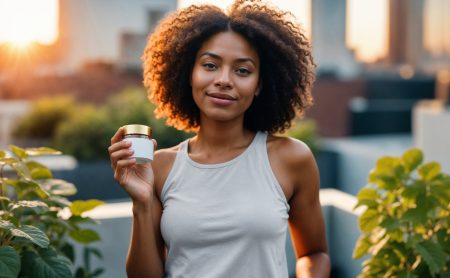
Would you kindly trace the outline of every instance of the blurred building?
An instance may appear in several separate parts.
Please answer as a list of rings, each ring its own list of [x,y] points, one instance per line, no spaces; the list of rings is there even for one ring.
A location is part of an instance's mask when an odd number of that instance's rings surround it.
[[[65,52],[60,63],[61,69],[69,72],[78,69],[81,63],[85,61],[101,61],[116,64],[119,68],[140,67],[140,58],[145,45],[146,37],[160,19],[167,13],[176,9],[177,0],[135,0],[131,1],[123,0],[60,0],[59,4],[60,10],[59,30],[60,42],[64,47]]]
[[[421,65],[424,53],[423,41],[424,25],[424,0],[389,0],[388,35],[388,54],[386,58],[387,62],[392,65],[399,65],[406,64],[416,68]]]
[[[353,51],[347,48],[346,43],[346,0],[315,0],[311,2],[312,25],[311,26],[312,30],[311,37],[315,61],[318,66],[318,74],[328,74],[335,75],[339,77],[350,78],[356,76],[360,71],[360,66],[355,59]]]

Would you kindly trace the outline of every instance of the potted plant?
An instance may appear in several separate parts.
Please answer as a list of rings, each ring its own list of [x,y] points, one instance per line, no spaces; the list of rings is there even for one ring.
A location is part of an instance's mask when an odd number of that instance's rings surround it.
[[[359,226],[362,233],[356,244],[353,254],[354,260],[367,256],[362,265],[362,271],[359,277],[443,277],[450,272],[450,237],[449,233],[450,219],[450,176],[441,172],[440,164],[436,162],[423,163],[423,152],[417,148],[406,151],[401,157],[386,156],[379,159],[374,169],[370,172],[367,185],[360,190],[357,196],[358,202],[356,207],[365,206],[365,210],[359,217]]]
[[[11,154],[0,150],[0,277],[44,277],[48,278],[77,277],[96,277],[104,270],[100,269],[91,270],[89,261],[92,255],[102,257],[97,249],[85,246],[84,253],[84,265],[77,268],[74,265],[75,258],[74,249],[75,242],[87,245],[101,239],[97,232],[86,227],[90,223],[96,223],[93,219],[86,217],[84,213],[104,203],[98,200],[77,201],[69,202],[66,197],[77,193],[74,185],[63,180],[53,178],[52,173],[48,167],[29,158],[45,155],[59,155],[61,152],[48,148],[28,148],[24,149],[14,146],[10,146]]]

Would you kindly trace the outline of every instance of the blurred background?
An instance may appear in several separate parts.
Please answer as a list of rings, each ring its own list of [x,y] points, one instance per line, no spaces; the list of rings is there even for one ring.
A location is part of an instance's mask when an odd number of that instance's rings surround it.
[[[127,201],[127,195],[115,184],[107,157],[109,140],[119,126],[131,123],[147,124],[152,126],[160,147],[171,146],[190,136],[167,126],[153,116],[153,106],[146,99],[146,93],[142,85],[142,72],[141,57],[148,35],[163,16],[179,8],[195,3],[207,2],[226,8],[232,1],[225,0],[196,1],[188,0],[0,0],[0,148],[5,149],[11,143],[22,147],[47,146],[63,150],[64,156],[46,160],[57,176],[73,182],[79,189],[75,199],[96,198],[112,202]],[[367,183],[367,174],[381,155],[397,155],[414,146],[419,147],[425,152],[425,160],[438,160],[445,172],[450,173],[450,0],[271,0],[273,4],[293,13],[311,41],[317,69],[317,78],[313,91],[315,105],[293,125],[288,134],[305,141],[315,153],[321,174],[321,187],[337,189],[351,196]],[[339,241],[333,241],[330,234],[330,250],[346,254],[354,245]],[[353,273],[347,261],[339,265],[339,257],[334,262],[335,275]],[[354,230],[342,230],[351,242],[358,234],[356,226]],[[338,206],[344,202],[339,196],[331,198],[332,206]],[[334,220],[327,220],[327,229],[338,229]],[[354,218],[342,223],[354,223]]]

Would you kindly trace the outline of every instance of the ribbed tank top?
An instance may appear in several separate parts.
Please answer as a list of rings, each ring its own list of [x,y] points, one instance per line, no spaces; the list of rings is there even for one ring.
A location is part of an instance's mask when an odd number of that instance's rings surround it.
[[[167,256],[165,264],[165,277],[211,278],[230,277],[266,277],[275,278],[288,276],[285,247],[289,206],[282,190],[272,171],[267,154],[267,133],[258,132],[246,150],[236,157],[226,162],[217,164],[201,164],[194,161],[188,156],[188,140],[182,142],[171,169],[162,190],[161,197],[163,208],[161,223],[161,232],[167,248]]]

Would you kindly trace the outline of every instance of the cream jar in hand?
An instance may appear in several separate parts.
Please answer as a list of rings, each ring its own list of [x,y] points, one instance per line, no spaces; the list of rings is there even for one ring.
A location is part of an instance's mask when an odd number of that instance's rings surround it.
[[[127,125],[123,126],[124,134],[124,141],[131,141],[131,148],[134,152],[133,156],[136,160],[137,164],[144,164],[152,161],[153,159],[154,145],[151,139],[152,135],[152,129],[148,126],[136,124]]]

